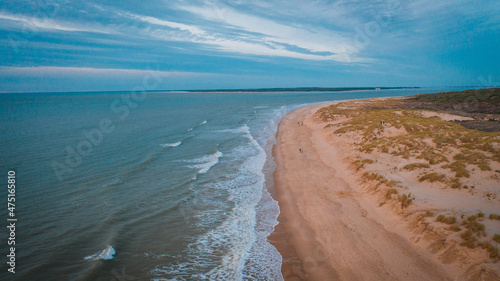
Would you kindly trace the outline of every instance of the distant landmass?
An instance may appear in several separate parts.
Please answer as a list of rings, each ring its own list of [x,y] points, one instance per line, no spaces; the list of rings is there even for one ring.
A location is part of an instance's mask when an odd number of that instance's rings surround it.
[[[417,89],[421,87],[352,87],[334,88],[312,87],[300,87],[298,88],[271,88],[249,89],[226,89],[204,90],[184,90],[181,92],[324,92],[345,91],[368,90],[376,90],[399,89]],[[173,92],[180,92],[178,91],[170,91]]]
[[[167,93],[178,93],[182,92],[187,93],[204,93],[227,92],[250,92],[248,93],[257,92],[326,92],[349,91],[372,90],[406,89],[415,89],[430,88],[428,87],[341,87],[337,88],[315,87],[300,87],[296,88],[266,88],[244,89],[210,89],[188,90],[150,90],[146,92]],[[77,93],[123,93],[125,90],[116,90],[112,91],[88,91],[66,92],[30,92],[16,93],[19,94],[40,94],[47,93],[54,94]],[[443,87],[441,88],[455,88],[449,86]],[[8,93],[4,93],[0,92],[0,94],[10,94]],[[465,86],[457,86],[460,87],[467,87]],[[472,88],[475,86],[469,86]]]

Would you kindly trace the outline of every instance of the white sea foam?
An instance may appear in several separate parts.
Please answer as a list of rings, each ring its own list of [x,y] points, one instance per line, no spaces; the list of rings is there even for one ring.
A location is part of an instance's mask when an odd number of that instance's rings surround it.
[[[247,138],[249,133],[250,135],[250,131],[249,128],[246,124],[242,126],[234,129],[229,129],[219,130],[215,132],[224,133],[230,133],[241,134],[245,134]]]
[[[235,133],[241,133],[243,137],[248,139],[247,143],[236,148],[228,154],[229,161],[235,165],[236,173],[226,173],[223,180],[208,183],[212,191],[219,190],[221,194],[227,194],[227,200],[220,201],[208,200],[213,203],[224,204],[230,202],[230,212],[224,212],[223,221],[219,220],[222,216],[204,215],[211,210],[204,210],[198,213],[197,218],[205,224],[218,226],[195,238],[188,246],[188,252],[182,255],[185,259],[163,266],[158,266],[152,273],[156,275],[174,276],[178,280],[244,280],[248,279],[269,280],[283,280],[281,272],[281,257],[274,247],[267,242],[267,238],[276,223],[278,211],[276,202],[267,210],[260,209],[259,212],[271,212],[271,220],[263,225],[257,221],[257,210],[259,202],[263,197],[263,191],[265,187],[265,177],[262,171],[267,156],[264,150],[253,137],[248,126],[243,126],[232,131]],[[209,160],[210,156],[206,156],[189,162]],[[215,159],[213,155],[211,159]]]
[[[181,145],[182,143],[180,140],[179,142],[173,143],[169,143],[161,144],[162,147],[177,147]]]
[[[272,231],[277,223],[277,217],[279,213],[279,208],[276,201],[272,198],[265,187],[265,177],[263,170],[267,157],[266,152],[259,143],[252,135],[248,126],[246,124],[244,128],[247,137],[258,152],[254,160],[247,165],[254,172],[258,172],[259,179],[257,185],[259,191],[252,207],[254,211],[253,221],[254,235],[253,242],[247,247],[245,263],[242,272],[243,279],[254,279],[257,277],[261,280],[283,280],[281,269],[282,258],[278,251],[266,239]],[[283,114],[284,106],[276,114],[276,116]],[[264,200],[268,201],[266,205],[258,204]],[[267,140],[275,135],[264,136]],[[265,219],[257,220],[259,215]],[[278,125],[273,122],[269,126]]]
[[[202,174],[206,173],[214,166],[219,163],[219,158],[223,155],[220,151],[216,151],[215,153],[211,155],[207,155],[196,159],[185,161],[191,163],[196,163],[196,164],[188,166],[194,169],[199,169],[198,173]]]
[[[93,255],[88,256],[83,259],[87,260],[94,260],[92,261],[99,260],[108,260],[113,259],[116,252],[112,246],[109,246],[102,251]]]
[[[207,120],[203,120],[205,121],[201,122],[194,127],[192,128],[190,128],[186,131],[188,132],[192,131],[197,128],[205,124],[207,124]]]

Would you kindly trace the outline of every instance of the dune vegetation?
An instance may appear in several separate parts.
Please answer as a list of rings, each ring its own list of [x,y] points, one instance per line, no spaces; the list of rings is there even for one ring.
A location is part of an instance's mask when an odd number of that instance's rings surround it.
[[[463,196],[479,196],[488,202],[497,200],[497,192],[500,185],[500,128],[499,124],[500,104],[500,88],[459,92],[420,95],[404,98],[392,98],[342,102],[323,108],[316,113],[315,118],[317,122],[329,123],[325,128],[336,138],[350,139],[357,153],[352,162],[356,171],[362,173],[363,181],[376,182],[374,189],[383,191],[380,207],[391,200],[405,212],[421,213],[421,219],[437,216],[433,223],[437,227],[449,231],[450,235],[457,232],[461,240],[460,245],[471,249],[480,248],[487,251],[491,259],[499,260],[498,247],[500,236],[495,233],[488,233],[486,225],[500,219],[500,215],[493,213],[487,218],[483,212],[471,214],[466,211],[451,214],[445,203],[432,210],[419,208],[418,203],[424,186],[428,190],[452,190],[456,192],[462,192]]]

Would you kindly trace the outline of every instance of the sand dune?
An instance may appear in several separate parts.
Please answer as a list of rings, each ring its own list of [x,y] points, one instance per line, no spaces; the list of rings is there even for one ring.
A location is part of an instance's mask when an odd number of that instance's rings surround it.
[[[275,232],[269,238],[282,254],[284,260],[282,269],[285,280],[498,280],[499,267],[497,263],[488,262],[485,252],[478,249],[467,249],[439,234],[439,230],[424,222],[418,204],[430,207],[421,202],[415,203],[403,213],[396,200],[380,203],[381,193],[353,167],[353,136],[348,134],[338,137],[332,136],[331,131],[325,128],[326,123],[315,120],[312,115],[328,104],[318,104],[299,109],[287,115],[279,125],[276,144],[273,151],[278,166],[275,172],[276,198],[280,206],[280,223]],[[387,137],[405,134],[400,130],[395,129],[386,131]],[[335,124],[346,120],[330,120],[327,124]],[[494,202],[488,202],[489,206],[495,206]]]

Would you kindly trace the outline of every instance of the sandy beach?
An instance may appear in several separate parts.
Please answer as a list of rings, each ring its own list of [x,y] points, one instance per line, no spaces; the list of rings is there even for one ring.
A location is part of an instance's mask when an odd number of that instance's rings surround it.
[[[396,200],[381,203],[381,192],[368,181],[363,179],[362,173],[353,166],[353,140],[346,135],[336,138],[326,126],[342,122],[346,119],[321,122],[313,116],[320,109],[334,103],[307,106],[289,113],[280,123],[277,134],[277,143],[272,150],[277,166],[274,176],[277,200],[280,206],[279,224],[269,239],[284,257],[282,270],[285,280],[498,280],[499,264],[489,262],[486,255],[477,249],[463,249],[449,237],[439,235],[439,228],[424,222],[422,211],[432,207],[417,196],[416,203],[406,210],[401,210]],[[484,202],[479,199],[476,203],[498,211],[497,202]],[[435,246],[441,240],[442,247]],[[494,225],[493,232],[499,229]]]

